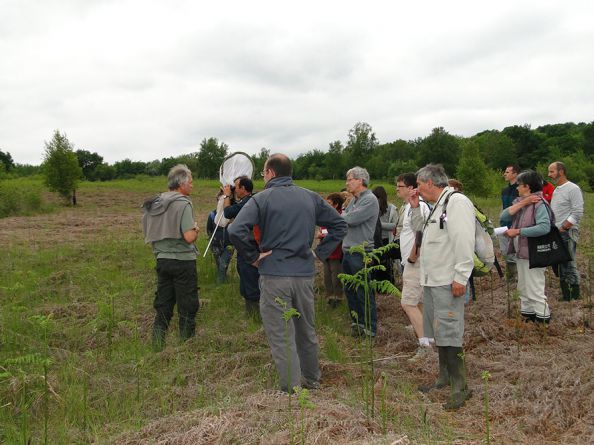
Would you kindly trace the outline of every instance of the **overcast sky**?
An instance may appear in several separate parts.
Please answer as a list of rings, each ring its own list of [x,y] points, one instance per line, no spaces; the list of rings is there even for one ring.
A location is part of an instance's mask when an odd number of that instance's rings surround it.
[[[0,150],[10,152],[16,163],[41,163],[45,144],[57,128],[78,148],[98,152],[109,163],[126,158],[145,161],[197,151],[202,138],[215,137],[229,145],[231,150],[257,153],[261,147],[295,156],[315,148],[325,151],[332,140],[346,141],[349,129],[359,120],[371,124],[380,143],[428,135],[433,127],[442,126],[452,134],[469,136],[483,130],[528,123],[534,127],[547,123],[594,121],[594,1],[416,1],[257,1],[37,0],[0,0]]]

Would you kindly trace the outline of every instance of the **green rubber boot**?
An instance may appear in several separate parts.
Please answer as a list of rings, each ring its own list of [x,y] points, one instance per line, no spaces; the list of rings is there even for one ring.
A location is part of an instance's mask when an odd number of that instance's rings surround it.
[[[456,410],[463,406],[468,399],[472,396],[472,392],[467,387],[465,362],[463,356],[463,349],[460,347],[447,347],[446,349],[447,365],[451,383],[451,392],[450,399],[443,405],[446,410],[451,411]]]
[[[418,388],[419,391],[425,393],[429,392],[435,389],[440,389],[445,387],[449,385],[449,376],[447,367],[446,348],[438,346],[439,368],[439,374],[437,380],[433,384],[427,385],[420,385]]]

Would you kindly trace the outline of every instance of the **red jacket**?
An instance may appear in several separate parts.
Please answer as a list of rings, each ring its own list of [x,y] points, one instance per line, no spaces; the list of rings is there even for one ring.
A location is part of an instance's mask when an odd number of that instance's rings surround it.
[[[328,256],[327,260],[342,260],[343,255],[342,250],[342,243],[343,242],[339,243],[335,250]],[[327,231],[325,227],[320,227],[320,232],[322,236],[319,242],[323,242]],[[338,212],[340,214],[342,213],[342,209],[339,209]]]
[[[543,198],[549,203],[551,203],[553,193],[555,189],[555,188],[550,182],[544,181],[543,187],[542,190]]]

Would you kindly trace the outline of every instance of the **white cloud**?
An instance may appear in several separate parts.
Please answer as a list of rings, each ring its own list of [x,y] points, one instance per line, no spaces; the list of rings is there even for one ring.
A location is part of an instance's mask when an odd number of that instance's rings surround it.
[[[40,163],[45,142],[57,128],[66,133],[74,146],[99,152],[109,163],[120,159],[150,160],[196,150],[202,138],[213,136],[235,148],[255,154],[262,146],[294,155],[313,148],[325,149],[335,139],[343,140],[356,121],[370,122],[381,142],[423,136],[439,125],[454,134],[470,135],[482,130],[526,123],[536,125],[568,121],[591,121],[594,117],[594,93],[590,87],[594,61],[594,31],[591,26],[594,5],[584,0],[565,5],[554,1],[499,2],[489,6],[476,2],[374,2],[304,1],[292,4],[268,1],[243,2],[85,1],[43,2],[0,0],[3,17],[0,35],[0,149],[10,152],[17,163]]]

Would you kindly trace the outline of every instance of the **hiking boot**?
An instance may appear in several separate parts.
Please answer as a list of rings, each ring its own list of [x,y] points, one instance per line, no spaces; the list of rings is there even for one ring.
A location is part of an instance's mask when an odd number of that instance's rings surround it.
[[[533,322],[537,321],[536,320],[536,314],[534,313],[529,314],[523,313],[521,313],[522,320],[526,323]]]
[[[456,410],[463,406],[468,399],[472,396],[472,391],[468,390],[466,379],[466,371],[465,362],[463,357],[463,349],[460,347],[446,347],[447,366],[451,384],[451,394],[449,400],[443,406],[447,411]]]
[[[304,388],[310,390],[317,390],[321,388],[320,382],[318,381],[307,381],[306,379],[302,378],[301,383],[302,388]]]
[[[416,352],[412,357],[408,359],[408,362],[415,362],[421,359],[434,355],[434,353],[433,349],[429,346],[419,346],[416,351]]]
[[[447,366],[447,359],[446,354],[445,347],[438,347],[439,367],[439,374],[437,380],[433,384],[427,385],[420,385],[418,388],[419,391],[425,393],[429,392],[435,389],[440,389],[445,387],[449,385],[449,376]]]

